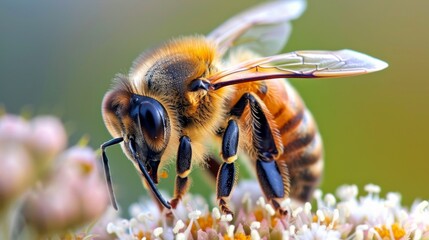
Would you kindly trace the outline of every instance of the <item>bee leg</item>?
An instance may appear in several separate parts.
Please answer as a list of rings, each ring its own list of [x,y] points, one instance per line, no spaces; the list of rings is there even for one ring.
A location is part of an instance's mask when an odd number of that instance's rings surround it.
[[[266,197],[275,209],[282,215],[288,214],[286,210],[282,209],[279,202],[287,196],[290,188],[289,174],[285,161],[275,161],[274,156],[278,155],[278,151],[275,142],[273,133],[271,130],[266,114],[270,114],[265,112],[263,102],[259,101],[257,97],[250,93],[245,93],[240,99],[231,111],[231,114],[240,117],[242,114],[246,105],[249,104],[251,113],[250,116],[250,123],[252,126],[251,139],[252,137],[252,144],[256,154],[252,157],[256,158],[256,169],[257,177],[263,192]]]
[[[224,133],[222,143],[222,157],[224,162],[221,166],[217,176],[217,195],[218,203],[220,208],[223,213],[233,215],[232,211],[228,208],[227,200],[231,193],[233,187],[236,181],[236,171],[235,167],[234,162],[237,158],[237,151],[239,136],[239,129],[237,124],[235,120],[229,120],[228,125]]]
[[[181,136],[180,140],[177,157],[176,166],[176,170],[177,174],[175,182],[175,186],[174,197],[170,202],[172,208],[176,208],[178,203],[186,192],[187,192],[191,181],[187,178],[190,172],[191,166],[192,152],[191,141],[188,136]]]
[[[284,170],[280,171],[278,164],[278,162],[273,159],[256,159],[256,167],[257,177],[260,184],[262,190],[267,199],[271,202],[272,206],[282,215],[287,215],[287,210],[282,209],[279,201],[285,198],[287,193],[288,192],[284,191],[289,189],[289,184],[287,170],[286,165],[283,161],[284,165],[280,167]]]

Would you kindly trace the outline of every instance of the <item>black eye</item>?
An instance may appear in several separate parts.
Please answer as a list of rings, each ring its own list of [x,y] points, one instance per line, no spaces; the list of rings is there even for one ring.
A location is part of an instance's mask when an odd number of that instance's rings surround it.
[[[147,135],[149,138],[156,139],[164,137],[164,130],[165,128],[163,110],[161,105],[156,105],[148,101],[141,103],[139,112],[141,128]]]

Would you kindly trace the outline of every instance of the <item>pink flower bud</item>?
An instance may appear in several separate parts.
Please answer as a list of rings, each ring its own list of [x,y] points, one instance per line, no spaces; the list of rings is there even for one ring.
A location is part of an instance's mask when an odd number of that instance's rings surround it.
[[[64,149],[67,143],[67,136],[64,128],[61,122],[57,118],[48,116],[34,118],[31,122],[31,133],[28,139],[28,143],[32,150],[37,154],[45,159],[51,159]]]
[[[70,189],[57,183],[50,183],[50,185],[31,193],[24,203],[23,212],[27,222],[39,232],[45,234],[55,232],[61,232],[77,225],[78,219],[79,205],[75,195]]]
[[[9,203],[14,200],[23,192],[29,187],[33,178],[33,170],[31,162],[31,158],[25,148],[19,145],[10,143],[11,144],[0,145],[0,209]]]
[[[0,118],[0,142],[9,142],[13,141],[18,142],[23,142],[27,139],[30,134],[30,127],[28,123],[22,118],[18,116],[8,114],[1,117]]]
[[[45,188],[36,192],[26,201],[24,211],[26,217],[29,223],[35,227],[38,231],[43,233],[56,232],[62,232],[74,227],[93,221],[101,216],[107,208],[109,200],[106,188],[102,177],[97,168],[97,157],[92,149],[85,147],[73,147],[65,152],[58,160],[57,165],[46,184]]]

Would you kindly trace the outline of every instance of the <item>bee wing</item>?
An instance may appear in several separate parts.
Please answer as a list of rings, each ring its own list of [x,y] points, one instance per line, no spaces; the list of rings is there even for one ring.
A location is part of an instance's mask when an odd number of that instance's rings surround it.
[[[228,51],[232,50],[238,47],[244,47],[263,56],[272,55],[278,53],[284,46],[291,31],[291,26],[289,21],[297,18],[302,14],[306,7],[306,0],[283,0],[270,2],[257,6],[233,17],[211,32],[207,37],[217,43],[219,52],[223,55]]]
[[[214,74],[208,78],[215,89],[230,85],[253,81],[281,78],[318,78],[339,77],[359,75],[381,70],[389,65],[383,61],[355,51],[346,49],[338,51],[297,51],[289,53],[268,57],[253,59],[239,64]]]

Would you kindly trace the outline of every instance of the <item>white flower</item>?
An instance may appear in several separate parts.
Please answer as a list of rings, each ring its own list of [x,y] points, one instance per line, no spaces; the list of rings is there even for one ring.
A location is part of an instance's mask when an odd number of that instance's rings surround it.
[[[130,211],[134,217],[125,222],[116,221],[114,225],[110,224],[108,228],[109,232],[114,232],[119,239],[132,239],[142,233],[150,233],[152,237],[159,237],[165,239],[211,239],[220,237],[231,238],[268,239],[272,238],[293,239],[355,239],[359,240],[376,238],[381,239],[403,239],[425,237],[429,236],[429,202],[425,201],[419,202],[413,205],[410,212],[400,205],[400,195],[396,193],[388,193],[385,199],[379,196],[380,187],[373,185],[366,185],[367,195],[359,197],[357,186],[353,185],[339,187],[337,193],[339,200],[329,193],[323,195],[322,191],[316,191],[317,208],[308,203],[298,206],[294,206],[294,202],[288,199],[281,202],[281,206],[288,210],[289,214],[283,218],[272,213],[274,209],[263,197],[248,197],[254,195],[251,188],[239,184],[236,191],[241,194],[241,202],[239,195],[235,195],[236,201],[231,201],[231,208],[235,209],[235,216],[229,215],[222,215],[217,207],[209,211],[207,202],[199,196],[186,195],[183,200],[169,217],[165,213],[160,213],[150,200],[143,201],[137,205],[132,205]]]

